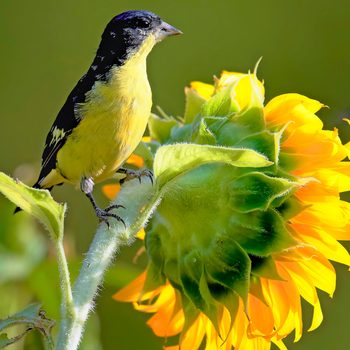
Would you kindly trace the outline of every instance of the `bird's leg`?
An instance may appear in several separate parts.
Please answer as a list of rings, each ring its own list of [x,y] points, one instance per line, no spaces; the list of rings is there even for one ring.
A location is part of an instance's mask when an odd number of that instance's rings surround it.
[[[127,181],[137,178],[141,184],[141,179],[143,176],[147,176],[150,180],[153,185],[153,174],[150,170],[146,169],[140,170],[141,171],[136,171],[129,169],[123,168],[119,168],[117,171],[117,173],[125,174],[126,176],[122,179],[120,180],[120,184],[122,184]]]
[[[92,194],[94,186],[94,182],[91,178],[87,178],[83,177],[81,181],[80,188],[81,186],[81,191],[87,196],[91,203],[99,220],[105,222],[109,228],[108,218],[112,217],[123,223],[123,224],[126,228],[126,225],[123,219],[119,216],[110,212],[110,210],[121,207],[124,208],[124,206],[120,205],[112,205],[106,208],[107,209],[102,209],[97,205],[95,200]]]

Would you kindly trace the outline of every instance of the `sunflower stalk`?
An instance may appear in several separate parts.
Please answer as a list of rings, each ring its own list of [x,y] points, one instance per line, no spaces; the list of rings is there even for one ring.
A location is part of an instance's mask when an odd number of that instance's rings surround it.
[[[158,197],[155,192],[155,188],[148,183],[139,184],[137,179],[126,184],[118,197],[118,204],[124,205],[127,209],[122,213],[119,212],[126,224],[127,229],[119,222],[110,221],[110,227],[103,222],[97,230],[93,240],[87,253],[78,277],[74,284],[72,292],[73,304],[74,312],[67,312],[62,319],[57,345],[57,350],[73,350],[77,349],[81,340],[85,324],[94,305],[94,299],[103,280],[105,272],[112,262],[121,246],[132,244],[135,235],[145,224],[158,202]],[[134,190],[137,185],[137,191]]]
[[[55,247],[56,253],[59,272],[61,291],[61,320],[62,318],[60,331],[65,333],[67,326],[67,320],[73,317],[75,310],[73,300],[71,284],[69,270],[67,261],[64,250],[62,235],[62,237],[58,239],[53,242]]]

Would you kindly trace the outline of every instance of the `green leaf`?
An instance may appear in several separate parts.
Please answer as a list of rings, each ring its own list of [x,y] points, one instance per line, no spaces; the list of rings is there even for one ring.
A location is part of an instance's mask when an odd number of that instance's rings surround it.
[[[23,337],[27,331],[34,329],[39,330],[44,337],[44,339],[49,346],[53,349],[53,341],[51,337],[51,330],[55,323],[53,320],[46,318],[40,304],[32,304],[23,310],[7,318],[0,321],[0,332],[10,327],[17,325],[25,325],[27,328],[25,332],[13,338],[9,339],[6,335],[2,335],[0,339],[0,349],[8,345],[13,343]]]
[[[226,147],[190,144],[175,144],[160,147],[155,155],[154,166],[154,173],[157,180],[157,183],[160,188],[167,182],[172,180],[177,176],[201,165],[211,163],[224,163],[239,167],[265,167],[273,164],[263,155],[249,149],[238,149]]]
[[[22,333],[12,338],[8,338],[7,334],[0,334],[0,349],[2,349],[8,346],[13,344],[21,339],[30,329],[27,329]]]
[[[170,136],[171,130],[174,126],[178,124],[176,120],[170,117],[168,119],[164,118],[162,118],[154,114],[151,114],[149,120],[148,125],[150,133],[151,138],[157,140],[162,143],[163,143],[167,142]]]
[[[49,191],[35,189],[25,185],[0,172],[0,192],[16,205],[31,215],[37,218],[48,230],[52,238],[56,240],[62,239],[63,235],[64,220],[64,216],[66,208],[66,205],[57,203],[51,196]]]

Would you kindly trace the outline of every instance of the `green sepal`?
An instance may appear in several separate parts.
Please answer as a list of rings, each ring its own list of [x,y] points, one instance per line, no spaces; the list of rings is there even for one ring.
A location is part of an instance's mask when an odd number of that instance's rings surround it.
[[[197,251],[193,251],[187,254],[182,253],[179,268],[182,290],[195,306],[198,309],[204,313],[210,320],[217,331],[219,331],[218,315],[219,305],[212,296],[209,289],[206,275],[201,255]]]
[[[204,120],[209,129],[215,136],[219,134],[222,127],[228,122],[229,118],[227,117],[221,117],[223,116],[218,117],[210,116],[206,116],[208,117],[203,117]]]
[[[181,293],[181,298],[182,308],[184,313],[184,317],[185,321],[180,335],[180,339],[179,343],[181,344],[182,339],[183,337],[192,325],[196,320],[200,313],[199,309],[196,308],[192,302],[185,294]]]
[[[200,293],[204,301],[204,306],[201,310],[210,320],[219,335],[220,335],[220,330],[219,326],[221,306],[212,296],[210,290],[208,286],[208,281],[205,272],[204,268],[200,279],[199,287]]]
[[[265,298],[263,288],[261,284],[261,282],[260,277],[257,276],[252,274],[250,280],[250,288],[249,293],[253,295],[257,298],[261,300],[267,307],[268,305],[268,304]]]
[[[192,134],[191,140],[193,143],[200,144],[214,145],[216,144],[216,140],[215,136],[210,130],[207,125],[205,121],[205,119],[201,119],[197,125],[196,124]]]
[[[0,172],[0,192],[16,205],[31,215],[37,218],[47,229],[54,240],[59,240],[63,238],[64,218],[66,208],[66,204],[60,204],[55,201],[48,190],[39,190],[25,185]]]
[[[240,140],[235,146],[238,147],[254,149],[256,151],[265,155],[270,159],[275,162],[277,160],[278,162],[279,148],[279,144],[276,145],[276,139],[275,134],[271,133],[267,130],[263,130],[263,131],[250,135]]]
[[[157,185],[161,188],[165,184],[180,175],[203,164],[214,163],[224,163],[232,165],[236,167],[265,167],[273,164],[266,157],[252,150],[246,149],[238,149],[226,147],[190,144],[174,144],[176,145],[161,146],[158,150],[155,156],[154,163],[154,173]]]
[[[282,203],[282,205],[278,206],[278,211],[281,215],[286,221],[295,216],[301,212],[308,207],[307,205],[303,204],[295,197],[289,197],[287,200]]]
[[[162,267],[164,264],[164,253],[161,240],[161,235],[164,233],[160,224],[155,224],[155,228],[151,226],[151,228],[147,230],[147,233],[145,237],[145,246],[147,250],[147,253],[150,259],[158,266]]]
[[[234,238],[226,234],[217,237],[208,248],[204,263],[205,269],[208,275],[209,285],[209,289],[212,290],[212,294],[217,298],[220,299],[220,294],[225,294],[225,289],[215,286],[216,283],[232,291],[234,291],[246,301],[248,293],[251,264],[249,257],[245,251],[241,248]]]
[[[239,107],[238,103],[234,100],[233,95],[234,91],[233,93],[234,83],[218,92],[202,105],[200,113],[203,116],[227,116],[239,111]]]
[[[239,125],[245,126],[248,127],[249,133],[249,134],[254,133],[256,133],[264,130],[265,128],[265,123],[263,107],[254,105],[255,106],[250,106],[236,114],[231,117],[231,121]]]
[[[179,272],[181,284],[183,290],[186,295],[192,302],[197,308],[203,311],[205,307],[205,302],[201,294],[199,285],[203,271],[203,262],[198,252],[195,250],[184,256],[182,252],[181,256],[181,260],[179,262]]]
[[[284,281],[284,280],[279,274],[277,270],[276,265],[272,257],[271,256],[267,257],[264,257],[250,256],[251,262],[252,260],[252,265],[251,274],[255,276],[274,280]]]
[[[178,126],[174,126],[171,131],[170,140],[169,139],[167,143],[173,142],[171,143],[178,142],[188,142],[191,138],[193,128],[192,124],[184,124],[186,125]]]
[[[252,134],[260,132],[265,129],[265,124],[264,119],[263,112],[262,108],[255,107],[251,107],[236,114],[232,115],[229,121],[221,128],[219,133],[216,135],[219,144],[233,146],[248,136]]]
[[[248,134],[249,134],[249,131],[247,126],[237,124],[230,121],[229,121],[225,123],[220,130],[216,135],[218,144],[226,146],[234,146]]]
[[[184,116],[184,120],[185,124],[187,124],[192,123],[194,119],[199,113],[203,104],[207,101],[194,90],[186,87],[185,92],[186,96],[186,100]]]
[[[144,285],[142,291],[142,293],[146,293],[150,291],[152,291],[166,283],[166,279],[163,274],[162,271],[162,266],[159,266],[155,265],[151,260],[148,264],[147,269],[147,273]]]
[[[220,335],[221,339],[223,339],[223,343],[221,345],[222,347],[228,338],[232,329],[238,310],[239,306],[239,297],[237,293],[231,291],[227,291],[226,295],[222,296],[219,301],[228,311],[230,315],[230,325],[225,335]]]
[[[237,243],[249,254],[264,257],[268,256],[274,253],[281,252],[282,250],[297,246],[298,244],[292,237],[285,225],[284,221],[278,213],[278,212],[270,208],[264,212],[259,210],[250,212],[249,215],[236,213],[230,221],[234,231],[232,234]]]
[[[178,124],[176,120],[174,118],[170,117],[166,118],[162,118],[152,113],[150,116],[148,123],[148,126],[151,138],[157,140],[161,143],[163,143],[167,142],[169,138],[171,133],[171,129]]]
[[[235,179],[229,184],[230,198],[230,204],[234,210],[243,213],[247,213],[256,210],[267,210],[271,205],[271,204],[276,198],[288,195],[292,189],[296,188],[298,184],[282,178],[271,177],[265,174],[257,172],[251,172]]]

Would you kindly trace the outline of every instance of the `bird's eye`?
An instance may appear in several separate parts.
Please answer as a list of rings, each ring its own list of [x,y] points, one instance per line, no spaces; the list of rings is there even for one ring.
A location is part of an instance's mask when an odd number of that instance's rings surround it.
[[[134,27],[137,28],[149,28],[151,24],[149,20],[145,19],[137,19],[134,23]]]

